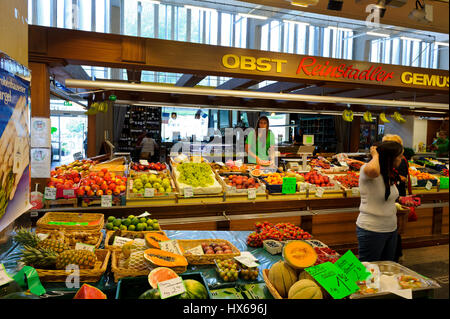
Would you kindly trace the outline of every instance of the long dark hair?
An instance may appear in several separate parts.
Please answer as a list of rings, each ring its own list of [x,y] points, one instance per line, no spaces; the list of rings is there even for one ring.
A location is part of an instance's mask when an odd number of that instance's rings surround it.
[[[390,193],[390,187],[395,183],[394,166],[394,162],[395,158],[402,154],[403,150],[403,146],[397,142],[389,141],[388,141],[377,144],[377,151],[379,155],[380,172],[382,176],[385,186],[385,200],[389,199]]]

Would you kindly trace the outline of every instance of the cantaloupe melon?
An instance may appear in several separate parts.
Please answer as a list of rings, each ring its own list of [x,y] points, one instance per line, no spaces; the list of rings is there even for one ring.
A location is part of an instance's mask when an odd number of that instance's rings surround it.
[[[268,276],[269,280],[278,292],[282,298],[287,297],[290,287],[297,281],[297,275],[295,270],[291,268],[288,264],[283,261],[278,261],[277,263],[273,264],[269,271]]]
[[[312,281],[308,279],[302,279],[293,284],[289,290],[288,295],[288,299],[323,299],[322,291],[321,290],[319,286]]]
[[[309,267],[314,265],[317,259],[317,254],[312,246],[304,241],[291,241],[284,245],[282,254],[284,261],[288,263],[288,265],[295,269],[301,269]]]

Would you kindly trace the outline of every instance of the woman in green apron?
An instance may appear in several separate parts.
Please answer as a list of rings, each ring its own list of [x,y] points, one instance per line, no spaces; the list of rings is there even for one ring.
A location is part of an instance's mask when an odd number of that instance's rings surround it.
[[[263,116],[258,119],[257,126],[256,130],[253,130],[247,137],[245,144],[245,150],[248,156],[248,163],[256,164],[261,165],[275,165],[275,153],[274,149],[275,145],[275,136],[269,128],[269,119],[265,116]]]

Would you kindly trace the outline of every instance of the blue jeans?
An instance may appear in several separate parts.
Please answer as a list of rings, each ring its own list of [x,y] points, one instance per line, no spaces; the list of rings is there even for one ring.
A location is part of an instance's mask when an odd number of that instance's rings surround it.
[[[393,232],[384,233],[376,232],[369,231],[356,226],[357,237],[358,241],[358,248],[359,260],[368,262],[375,261],[394,261],[397,244],[397,229]]]

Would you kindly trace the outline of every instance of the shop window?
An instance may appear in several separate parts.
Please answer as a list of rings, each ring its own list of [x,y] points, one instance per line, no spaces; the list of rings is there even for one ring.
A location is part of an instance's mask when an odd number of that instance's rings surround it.
[[[269,24],[267,23],[268,24],[264,24],[261,29],[261,50],[263,50],[267,51],[269,46],[268,47],[269,41]]]
[[[231,14],[223,13],[221,13],[221,36],[220,45],[225,46],[232,46],[232,42],[233,26],[232,20],[233,18]]]
[[[298,25],[297,28],[298,28],[297,37],[297,53],[300,54],[306,54],[307,34],[308,29],[309,31],[309,27],[305,25]]]
[[[247,18],[235,16],[235,42],[234,47],[246,48],[247,34]]]
[[[290,124],[289,123],[289,115],[287,114],[272,114],[267,116],[269,120],[269,126],[270,130],[274,133],[276,142],[278,143],[280,138],[278,137],[281,137],[281,141],[286,141],[288,138],[288,133],[289,129],[286,125]]]
[[[141,36],[143,37],[154,38],[155,36],[155,7],[157,11],[158,10],[158,6],[152,3],[149,3],[145,1],[140,2],[142,6],[141,17]]]
[[[137,36],[137,11],[138,13],[137,6],[137,0],[128,0],[123,2],[124,3],[123,12],[124,21],[123,26],[123,31],[122,31],[124,35]]]
[[[295,31],[296,25],[292,23],[284,23],[284,47],[283,52],[292,53],[294,53],[294,42]]]
[[[190,139],[194,134],[198,140],[202,140],[208,133],[208,116],[207,111],[187,108],[173,108],[165,107],[162,112],[168,114],[176,113],[176,119],[169,118],[168,123],[162,123],[162,141],[173,141],[173,136],[179,134],[180,139]],[[196,117],[196,114],[201,115]]]
[[[161,4],[160,6],[159,4],[159,37],[160,39],[164,39],[171,40],[172,38],[172,9],[173,7],[169,5],[165,5]]]
[[[173,40],[182,41],[187,41],[187,10],[183,7],[174,7],[175,13],[174,29],[175,33],[175,39]],[[149,21],[153,21],[153,18],[152,20]]]
[[[270,24],[270,30],[271,34],[270,39],[270,51],[279,52],[281,51],[280,45],[281,39],[281,28],[282,24],[278,21],[271,21]]]
[[[227,110],[220,110],[219,113],[220,124],[220,128],[228,128],[230,127],[229,118],[229,113],[231,113]]]

